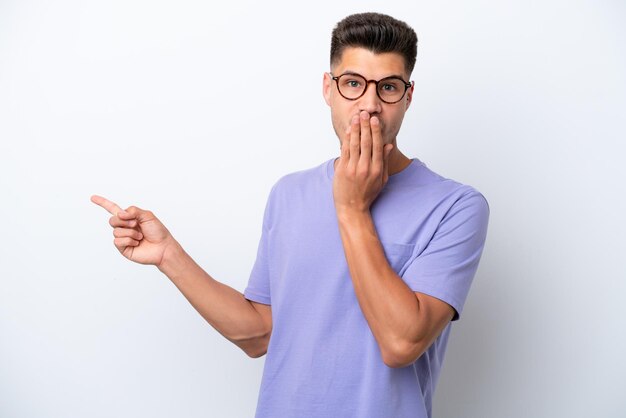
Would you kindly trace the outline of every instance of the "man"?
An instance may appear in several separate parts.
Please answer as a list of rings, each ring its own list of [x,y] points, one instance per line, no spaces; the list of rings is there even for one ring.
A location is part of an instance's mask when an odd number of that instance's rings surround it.
[[[407,24],[382,14],[366,13],[347,17],[334,28],[331,44],[331,71],[323,76],[323,91],[341,147],[341,155],[318,166],[284,176],[273,186],[266,206],[257,257],[248,284],[243,294],[213,279],[196,264],[152,213],[132,206],[125,210],[99,196],[91,199],[113,214],[109,223],[114,227],[115,245],[124,256],[139,263],[154,264],[168,276],[204,318],[223,335],[254,358],[267,353],[256,417],[430,417],[434,392],[453,319],[458,320],[484,246],[489,210],[485,199],[477,190],[437,175],[416,158],[409,159],[397,148],[396,137],[413,97],[413,83],[408,81],[415,63],[417,36]]]

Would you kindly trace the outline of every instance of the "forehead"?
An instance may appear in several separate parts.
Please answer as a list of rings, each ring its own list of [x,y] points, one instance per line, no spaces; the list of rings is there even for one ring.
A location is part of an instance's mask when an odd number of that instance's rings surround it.
[[[348,47],[343,52],[339,60],[333,64],[332,69],[333,74],[338,75],[347,71],[359,73],[367,78],[374,79],[378,79],[393,75],[398,75],[406,79],[410,78],[406,71],[404,58],[401,54],[393,52],[387,53],[375,53],[367,49],[358,47]]]

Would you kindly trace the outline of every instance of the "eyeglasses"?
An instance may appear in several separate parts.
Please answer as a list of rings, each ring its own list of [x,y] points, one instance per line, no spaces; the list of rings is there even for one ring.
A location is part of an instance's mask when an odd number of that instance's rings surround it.
[[[378,97],[384,102],[388,104],[393,104],[402,100],[407,91],[413,84],[413,82],[407,82],[400,78],[395,76],[387,77],[380,80],[368,80],[359,74],[353,73],[345,73],[336,77],[329,73],[337,85],[338,90],[341,96],[348,100],[357,100],[365,94],[370,82],[375,83]]]

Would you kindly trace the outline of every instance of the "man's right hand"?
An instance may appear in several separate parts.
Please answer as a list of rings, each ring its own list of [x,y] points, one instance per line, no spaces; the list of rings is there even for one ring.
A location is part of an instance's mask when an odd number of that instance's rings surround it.
[[[155,265],[169,278],[206,321],[225,337],[239,347],[251,357],[258,357],[266,353],[272,329],[272,319],[271,306],[248,300],[238,291],[214,279],[207,273],[186,253],[161,222],[150,212],[132,206],[124,210],[114,203],[100,196],[94,195],[90,200],[105,209],[113,215],[109,222],[114,229],[114,245],[127,258],[138,263]]]
[[[112,216],[108,222],[113,228],[114,244],[123,256],[132,261],[143,264],[151,264],[158,267],[162,264],[166,250],[178,244],[164,225],[156,218],[152,212],[131,206],[124,210],[114,203],[101,196],[93,195],[91,201],[107,210]]]

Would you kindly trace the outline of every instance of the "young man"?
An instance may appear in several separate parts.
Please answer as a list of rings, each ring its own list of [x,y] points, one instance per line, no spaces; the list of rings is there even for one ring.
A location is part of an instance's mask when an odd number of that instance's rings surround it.
[[[254,358],[267,353],[256,417],[430,417],[434,393],[452,321],[459,318],[485,242],[489,210],[484,197],[475,189],[442,177],[428,169],[420,160],[407,158],[397,147],[396,138],[412,99],[413,84],[408,81],[415,63],[417,39],[414,31],[404,23],[385,15],[366,13],[345,17],[333,31],[331,46],[331,71],[323,76],[323,95],[331,110],[332,123],[341,145],[341,155],[316,167],[284,176],[272,187],[265,211],[257,257],[247,287],[243,294],[211,278],[184,251],[153,213],[132,206],[125,210],[97,195],[91,199],[111,212],[116,246],[125,257],[140,263],[154,264],[167,275],[200,313],[214,328]]]

